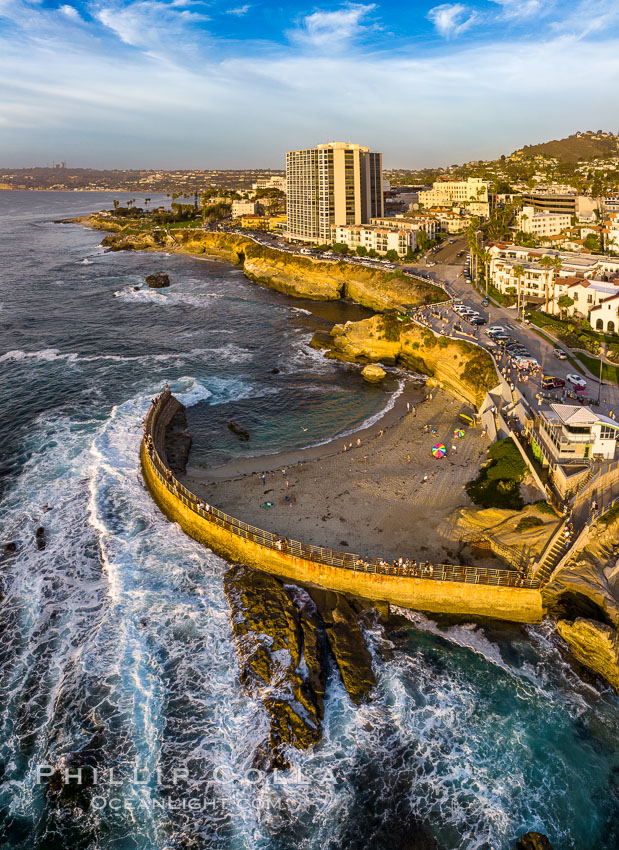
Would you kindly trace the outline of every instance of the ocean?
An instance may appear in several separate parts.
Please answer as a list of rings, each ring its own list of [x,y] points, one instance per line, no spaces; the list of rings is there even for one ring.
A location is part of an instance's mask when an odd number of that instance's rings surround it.
[[[0,192],[0,635],[0,847],[170,850],[193,848],[283,850],[423,848],[430,833],[441,850],[511,850],[518,835],[533,828],[548,835],[556,850],[614,850],[619,844],[619,698],[596,678],[570,664],[552,625],[444,624],[408,611],[409,627],[387,637],[380,628],[367,633],[377,672],[376,698],[360,709],[351,705],[334,668],[328,680],[323,742],[311,752],[296,752],[289,773],[265,775],[251,769],[253,751],[268,727],[262,706],[245,696],[240,686],[229,612],[221,583],[227,564],[186,536],[159,513],[140,482],[138,455],[142,417],[165,381],[188,407],[195,465],[216,465],[241,456],[309,445],[359,427],[389,403],[389,392],[363,384],[357,367],[328,360],[308,346],[313,332],[367,313],[349,304],[308,304],[259,287],[226,264],[167,254],[102,253],[100,233],[53,221],[110,206],[119,193]],[[101,767],[90,811],[56,808],[38,777],[67,762],[78,751]],[[153,291],[144,284],[144,275],[160,271],[170,274],[171,288]],[[226,426],[234,418],[252,433],[249,443],[240,443]],[[38,527],[45,528],[45,549],[36,545]],[[2,554],[8,542],[16,543],[16,554]]]

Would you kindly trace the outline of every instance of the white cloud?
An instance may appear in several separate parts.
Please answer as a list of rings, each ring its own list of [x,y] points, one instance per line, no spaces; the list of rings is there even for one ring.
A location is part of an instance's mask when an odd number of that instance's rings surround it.
[[[243,16],[252,8],[250,4],[246,4],[236,8],[232,8],[227,10],[227,14],[228,14],[240,17]]]
[[[442,4],[433,8],[428,12],[427,17],[435,26],[438,32],[446,38],[451,38],[459,35],[471,26],[478,17],[476,12],[471,10],[466,6],[459,3],[453,4]]]
[[[194,34],[192,26],[208,21],[208,16],[157,0],[137,0],[124,6],[121,2],[104,2],[93,8],[93,16],[116,35],[126,44],[144,49],[150,54],[161,56],[173,52],[176,44],[176,55],[179,56],[181,50],[192,50],[204,36],[203,31]]]
[[[372,11],[376,8],[376,4],[366,4],[349,3],[333,11],[317,11],[303,18],[301,26],[297,29],[289,33],[292,40],[322,50],[340,47],[353,40],[369,28],[363,22]]]
[[[545,0],[544,4],[542,0],[492,0],[490,1],[502,7],[503,11],[502,17],[509,19],[524,19],[543,12],[548,12],[550,6],[554,5],[551,0]]]
[[[603,33],[616,26],[619,22],[619,0],[608,0],[603,4],[595,0],[583,0],[571,8],[569,12],[553,23],[552,28],[556,31],[569,33],[580,38],[584,38],[592,34]]]
[[[510,37],[506,26],[491,43],[450,42],[426,51],[420,42],[415,50],[329,49],[348,44],[372,22],[367,15],[351,19],[315,18],[305,33],[318,33],[320,49],[307,50],[305,44],[258,46],[248,43],[218,47],[200,24],[178,17],[184,8],[157,0],[143,0],[130,6],[133,17],[119,21],[117,0],[97,0],[90,13],[106,11],[109,17],[105,27],[96,17],[85,26],[76,26],[56,10],[17,0],[11,0],[11,13],[18,25],[0,33],[0,124],[2,128],[2,163],[7,167],[46,161],[53,154],[74,164],[108,167],[276,167],[282,164],[283,152],[331,138],[352,139],[384,151],[386,166],[431,166],[504,154],[533,141],[559,137],[584,127],[619,127],[619,33],[606,26],[589,39],[580,37],[574,16],[557,34],[548,27],[528,39]],[[251,146],[238,130],[239,114],[252,130]],[[350,5],[320,15],[355,11]],[[195,42],[197,59],[187,58]],[[398,117],[397,133],[391,130],[395,113]],[[424,133],[419,133],[419,115],[423,115]],[[344,40],[326,33],[345,32]],[[338,84],[338,97],[333,96],[334,79]]]
[[[72,20],[81,22],[83,20],[80,15],[77,9],[70,5],[63,5],[59,7],[59,11],[66,17]]]

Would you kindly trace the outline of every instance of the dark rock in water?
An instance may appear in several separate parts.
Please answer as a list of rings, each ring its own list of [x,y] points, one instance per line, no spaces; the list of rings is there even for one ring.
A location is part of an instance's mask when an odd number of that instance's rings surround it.
[[[185,472],[190,449],[191,448],[192,438],[187,428],[186,408],[179,403],[179,407],[166,428],[165,443],[166,454],[170,469],[176,474],[181,474]]]
[[[99,765],[103,743],[103,729],[99,726],[89,741],[80,749],[70,753],[62,758],[58,767],[50,778],[48,788],[49,796],[57,802],[60,807],[87,811],[90,807],[90,790],[94,784],[95,775],[94,771]],[[70,771],[70,776],[75,775],[81,767],[81,781],[76,778],[65,781],[65,771]]]
[[[233,628],[239,659],[241,684],[248,695],[261,700],[271,719],[269,740],[262,743],[256,753],[256,766],[262,769],[281,769],[289,766],[285,753],[286,746],[305,749],[321,740],[325,680],[318,621],[308,596],[304,594],[306,605],[294,598],[275,577],[242,565],[234,565],[224,577],[224,589],[231,607]]]
[[[46,548],[46,544],[45,529],[42,527],[38,527],[35,534],[36,543],[39,550],[43,550]]]
[[[353,703],[358,705],[368,700],[370,694],[375,684],[375,678],[372,668],[371,657],[359,625],[358,614],[369,607],[364,601],[350,599],[336,592],[312,587],[308,590],[324,622],[329,645],[341,674],[343,683]]]
[[[271,370],[271,374],[275,375],[280,373],[280,369],[276,368],[274,368]]]
[[[141,287],[139,286],[134,286],[133,289],[135,291],[139,291]]]
[[[13,554],[17,552],[17,545],[16,543],[11,541],[11,542],[6,543],[4,547],[4,552],[7,554]]]
[[[549,840],[545,835],[535,832],[530,832],[522,835],[516,846],[516,850],[553,850]]]
[[[168,274],[164,273],[157,273],[146,276],[145,280],[148,285],[153,288],[162,288],[170,286],[170,282]]]
[[[228,428],[242,441],[247,441],[251,438],[249,432],[245,429],[238,423],[232,420],[233,421],[228,422]]]

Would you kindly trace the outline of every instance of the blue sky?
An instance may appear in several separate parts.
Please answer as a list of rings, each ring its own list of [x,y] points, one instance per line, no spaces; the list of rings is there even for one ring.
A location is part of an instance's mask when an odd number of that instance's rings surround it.
[[[19,167],[64,159],[73,166],[192,168],[283,167],[284,151],[330,139],[358,141],[384,153],[385,167],[424,167],[497,156],[529,143],[562,137],[578,129],[619,130],[619,0],[476,0],[446,3],[386,0],[370,3],[173,0],[94,0],[90,2],[0,0],[0,166]]]

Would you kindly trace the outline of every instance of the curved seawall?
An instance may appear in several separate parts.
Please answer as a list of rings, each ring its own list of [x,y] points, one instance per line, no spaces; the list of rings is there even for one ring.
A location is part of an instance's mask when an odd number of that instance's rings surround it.
[[[533,579],[521,579],[515,571],[435,564],[425,570],[395,565],[374,559],[363,559],[351,553],[339,552],[282,538],[276,534],[251,526],[204,503],[176,480],[168,468],[165,446],[166,428],[181,405],[166,389],[154,402],[144,422],[145,435],[141,448],[141,462],[145,483],[156,504],[169,519],[178,523],[187,534],[225,558],[302,583],[312,583],[331,589],[430,613],[447,613],[524,622],[540,622],[543,615],[539,583]]]

